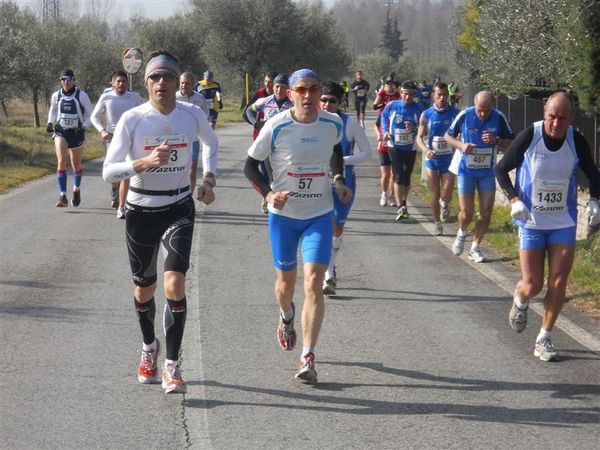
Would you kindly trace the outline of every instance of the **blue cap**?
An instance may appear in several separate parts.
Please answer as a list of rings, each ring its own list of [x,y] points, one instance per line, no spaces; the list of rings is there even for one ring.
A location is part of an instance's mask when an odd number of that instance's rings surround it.
[[[289,87],[293,87],[298,80],[302,78],[311,78],[316,80],[319,81],[319,79],[318,74],[314,71],[310,69],[301,69],[294,72],[293,72],[291,76],[289,78]]]

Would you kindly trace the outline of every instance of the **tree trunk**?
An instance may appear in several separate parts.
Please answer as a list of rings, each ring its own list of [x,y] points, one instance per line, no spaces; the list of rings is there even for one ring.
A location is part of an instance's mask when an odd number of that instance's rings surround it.
[[[40,121],[38,105],[39,99],[39,88],[35,87],[34,87],[32,91],[33,96],[32,96],[34,112],[34,125],[36,128],[40,127]]]
[[[6,117],[8,117],[8,111],[6,106],[5,101],[6,100],[2,99],[0,101],[2,108],[3,111]]]

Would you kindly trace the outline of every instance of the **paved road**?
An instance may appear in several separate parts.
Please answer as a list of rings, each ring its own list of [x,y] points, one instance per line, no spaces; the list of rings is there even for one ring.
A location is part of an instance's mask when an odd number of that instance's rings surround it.
[[[529,448],[597,448],[600,441],[600,380],[597,326],[574,313],[569,316],[588,333],[557,330],[554,341],[561,353],[561,362],[543,364],[531,355],[540,320],[534,313],[523,335],[515,335],[507,325],[508,292],[517,275],[498,260],[485,265],[494,282],[467,261],[453,256],[448,248],[452,237],[435,238],[429,233],[427,208],[414,208],[416,218],[401,224],[394,222],[394,210],[378,207],[378,165],[376,159],[359,169],[359,188],[338,265],[339,295],[327,300],[326,320],[317,351],[318,386],[309,388],[292,379],[299,352],[280,351],[275,339],[277,319],[265,218],[259,211],[259,196],[247,186],[242,169],[251,130],[245,125],[220,129],[221,153],[217,203],[209,208],[198,208],[192,265],[188,277],[188,321],[184,342],[184,375],[190,390],[185,397],[163,394],[159,386],[139,386],[134,378],[140,338],[135,317],[122,223],[108,206],[109,188],[100,178],[100,163],[87,164],[80,208],[55,209],[55,181],[51,176],[0,197],[0,361],[0,448],[216,448]]]

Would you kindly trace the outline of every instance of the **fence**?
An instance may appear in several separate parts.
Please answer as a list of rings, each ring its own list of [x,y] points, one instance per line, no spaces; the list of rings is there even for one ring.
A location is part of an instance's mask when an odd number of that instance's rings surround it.
[[[506,115],[509,121],[517,133],[529,126],[534,122],[543,119],[543,114],[544,100],[534,99],[526,95],[515,99],[511,99],[502,94],[495,94],[495,106]],[[578,111],[573,125],[578,131],[584,135],[591,148],[596,165],[600,167],[600,130],[597,116],[589,117]],[[462,101],[472,105],[475,94],[483,88],[474,84],[468,84],[466,89],[463,93]]]

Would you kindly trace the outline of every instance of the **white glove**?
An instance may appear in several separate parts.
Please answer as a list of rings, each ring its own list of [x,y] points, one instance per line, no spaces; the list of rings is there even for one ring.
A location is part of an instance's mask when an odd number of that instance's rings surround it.
[[[598,201],[594,198],[590,198],[587,204],[586,211],[588,218],[588,222],[590,226],[596,226],[600,224],[600,207]]]
[[[527,221],[531,219],[530,213],[526,206],[521,200],[517,200],[517,201],[511,204],[511,215],[512,219],[516,220],[520,220]]]

